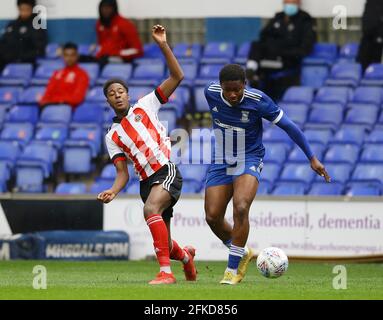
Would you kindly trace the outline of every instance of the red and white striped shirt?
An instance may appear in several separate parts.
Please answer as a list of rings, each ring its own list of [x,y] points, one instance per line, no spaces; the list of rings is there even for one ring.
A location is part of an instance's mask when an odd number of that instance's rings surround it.
[[[115,164],[119,161],[129,159],[133,162],[135,170],[141,181],[144,180],[156,172],[163,166],[169,163],[171,146],[170,139],[167,135],[165,128],[159,120],[158,113],[160,106],[168,101],[159,87],[157,89],[139,100],[136,104],[129,108],[128,113],[120,122],[116,117],[113,124],[105,138],[106,145],[111,159]]]

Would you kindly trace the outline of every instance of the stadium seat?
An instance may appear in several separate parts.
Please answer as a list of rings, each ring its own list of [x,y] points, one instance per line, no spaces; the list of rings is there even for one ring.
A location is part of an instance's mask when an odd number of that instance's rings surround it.
[[[7,188],[7,183],[10,177],[10,169],[6,162],[4,162],[0,160],[0,193],[6,192]]]
[[[383,128],[376,128],[372,131],[371,131],[369,135],[365,138],[365,142],[372,143],[383,143]]]
[[[242,65],[242,64],[246,64],[248,56],[248,54],[250,50],[251,42],[245,42],[239,45],[234,59],[233,62],[234,63]]]
[[[332,66],[329,78],[325,82],[325,86],[346,86],[354,88],[359,84],[362,74],[362,66],[358,63],[346,62],[348,63],[342,62],[344,63],[338,63]]]
[[[86,192],[86,184],[84,183],[76,183],[72,182],[70,183],[64,182],[66,183],[60,183],[56,188],[55,193],[58,194],[85,194]]]
[[[369,65],[365,71],[364,76],[360,83],[360,85],[365,86],[382,86],[383,84],[383,64],[379,63],[374,63],[370,65]]]
[[[65,146],[67,147],[90,148],[93,159],[99,154],[101,147],[101,131],[100,127],[95,126],[93,127],[78,127],[74,129],[69,132],[69,138],[65,142]]]
[[[80,63],[79,66],[88,74],[89,78],[89,83],[90,87],[94,86],[99,75],[100,69],[99,64],[97,63]]]
[[[14,105],[8,112],[5,119],[7,122],[20,123],[27,122],[31,123],[35,125],[37,123],[39,116],[39,110],[37,106],[31,105]]]
[[[378,119],[378,109],[375,105],[369,104],[356,104],[358,105],[349,104],[347,107],[349,108],[346,114],[344,121],[344,123],[365,125],[369,128],[372,128],[375,124]]]
[[[95,55],[97,51],[97,47],[93,44],[88,44],[82,43],[78,45],[78,52],[80,56],[95,56]]]
[[[133,104],[137,102],[138,100],[151,93],[156,88],[153,86],[130,86],[129,89],[130,103]]]
[[[190,101],[190,92],[188,88],[182,87],[178,87],[169,98],[168,104],[167,102],[163,107],[165,109],[173,109],[176,113],[177,114],[177,118],[181,118],[184,114],[186,106],[189,105]]]
[[[262,170],[261,175],[261,180],[262,184],[265,180],[266,181],[272,184],[273,183],[279,178],[279,173],[280,175],[281,168],[279,164],[271,163],[268,162],[270,161],[267,161]]]
[[[365,144],[362,151],[360,158],[360,162],[379,163],[383,163],[383,144]]]
[[[330,139],[330,143],[345,144],[355,144],[359,146],[362,144],[366,134],[365,128],[361,126],[347,125],[342,125],[332,138]]]
[[[317,129],[306,129],[304,132],[304,134],[309,142],[312,143],[320,143],[325,146],[326,146],[332,135],[332,131],[329,129],[325,130]]]
[[[306,190],[306,186],[305,183],[299,182],[280,182],[278,183],[277,183],[271,194],[273,195],[284,196],[299,196],[304,195]]]
[[[282,172],[280,176],[280,181],[294,181],[306,183],[308,185],[313,179],[315,174],[314,172],[307,163],[303,164],[289,163],[287,163],[282,170]]]
[[[265,150],[265,154],[264,159],[266,163],[276,163],[280,164],[284,163],[287,157],[289,148],[287,144],[279,142],[269,143],[271,142],[265,142],[264,144]]]
[[[268,143],[273,142],[280,142],[290,146],[294,143],[293,142],[290,137],[289,137],[285,131],[277,127],[271,127],[269,128],[263,132],[263,141]]]
[[[69,124],[70,121],[72,116],[72,109],[69,105],[65,105],[63,104],[61,105],[50,105],[46,107],[42,110],[40,118],[39,125],[52,124]]]
[[[92,150],[88,142],[85,141],[81,142],[77,142],[73,143],[72,141],[65,141],[63,149],[63,169],[65,173],[74,174],[86,174],[91,172],[93,168],[91,161],[92,159]]]
[[[290,119],[299,126],[302,127],[303,125],[306,121],[308,113],[309,108],[307,104],[302,103],[288,102],[281,102],[280,101],[279,106]]]
[[[125,193],[132,195],[139,195],[140,193],[140,185],[139,181],[135,180],[136,181],[132,181],[132,183],[127,186],[125,190]]]
[[[52,64],[45,64],[38,66],[38,67],[32,78],[30,82],[30,85],[34,85],[38,86],[47,85],[48,82],[51,77],[55,71],[59,69],[58,65]]]
[[[194,88],[194,92],[195,110],[198,112],[209,112],[210,110],[207,100],[206,100],[204,92],[205,88],[203,87],[196,87]]]
[[[113,181],[112,182],[108,180],[99,180],[101,181],[96,181],[92,184],[90,188],[89,193],[94,194],[98,194],[103,191],[111,188]]]
[[[359,43],[347,43],[343,45],[340,50],[339,57],[340,59],[348,61],[355,61],[356,57],[358,53],[359,47]]]
[[[180,172],[184,180],[185,179],[193,180],[199,183],[205,182],[206,175],[208,167],[209,166],[202,164],[196,164],[188,165],[182,164],[178,166]]]
[[[157,44],[153,42],[154,43],[148,43],[144,44],[144,55],[143,57],[134,59],[134,63],[137,65],[142,64],[150,64],[155,63],[153,64],[159,63],[164,61],[163,54],[162,56],[161,50]]]
[[[318,91],[314,99],[314,102],[330,103],[340,103],[344,106],[352,97],[352,91],[350,88],[342,87],[323,87],[318,90]]]
[[[163,62],[157,62],[159,63],[143,64],[138,64],[133,71],[133,75],[129,82],[130,85],[142,86],[145,85],[157,86],[164,77],[165,70],[165,66]]]
[[[28,88],[24,90],[19,99],[19,103],[24,104],[33,104],[37,105],[43,96],[45,91],[45,87],[41,86],[35,86],[33,87],[28,87]]]
[[[43,184],[44,180],[44,172],[41,167],[37,166],[35,167],[30,165],[26,166],[18,165],[16,168],[16,191],[26,193],[40,193],[45,191],[45,188]]]
[[[99,86],[96,86],[89,90],[86,96],[86,102],[90,103],[94,103],[96,104],[101,103],[105,103],[106,102],[106,98],[104,95],[103,91],[103,87]]]
[[[351,144],[332,144],[328,149],[325,156],[324,161],[327,162],[337,162],[355,164],[358,158],[360,149],[357,145]]]
[[[259,184],[257,191],[257,196],[261,196],[268,195],[270,194],[272,189],[273,189],[273,184],[268,181],[264,181],[261,176],[261,182]]]
[[[187,164],[189,163],[194,164],[211,164],[211,160],[212,154],[214,147],[214,143],[196,141],[190,140],[188,146],[184,150],[180,149],[180,157],[178,158],[173,157],[177,164],[181,162]]]
[[[330,182],[332,183],[320,182],[316,182],[311,185],[310,191],[309,189],[308,195],[321,196],[337,196],[341,195],[344,188],[342,183]]]
[[[306,65],[326,65],[330,66],[333,64],[337,57],[338,53],[338,49],[336,44],[332,43],[315,43],[314,46],[312,53],[308,56],[303,59],[303,64]]]
[[[309,128],[313,129],[314,128],[327,128],[335,130],[342,123],[343,119],[343,108],[341,104],[337,103],[315,103],[312,105],[312,109],[309,116],[308,121],[305,125],[305,128]]]
[[[329,175],[331,178],[331,183],[335,183],[337,182],[343,184],[347,182],[349,180],[354,164],[344,163],[325,163],[326,170]],[[323,182],[323,177],[316,175],[315,181],[319,182]]]
[[[107,164],[102,170],[99,180],[96,181],[105,180],[111,181],[113,182],[117,174],[116,171],[115,166],[112,164]]]
[[[6,115],[9,107],[8,107],[1,105],[0,106],[0,131],[2,127],[4,122],[5,122]]]
[[[48,43],[45,49],[45,58],[52,59],[56,59],[60,57],[61,55],[61,49],[59,44],[57,43]]]
[[[352,182],[357,181],[373,181],[383,183],[383,164],[374,164],[358,163],[356,166],[351,178]]]
[[[27,86],[32,76],[33,68],[32,64],[28,63],[12,63],[5,66],[0,77],[0,85],[8,86],[7,85],[13,86],[18,85],[23,86]]]
[[[306,163],[309,161],[304,153],[300,148],[299,146],[295,146],[291,152],[288,157],[288,161],[291,163],[292,162],[301,162]],[[324,148],[325,147],[321,144],[315,143],[311,143],[310,146],[312,150],[314,155],[320,160],[323,158]]]
[[[62,149],[61,148],[68,135],[68,128],[66,125],[62,124],[46,124],[37,129],[33,142],[47,142],[53,145],[53,146],[58,149]]]
[[[348,196],[380,196],[381,194],[381,187],[378,185],[373,183],[353,182],[354,183],[349,183],[347,186],[346,193],[344,193]]]
[[[210,83],[216,81],[218,81],[220,71],[224,65],[225,64],[204,64],[200,66],[200,70],[197,78],[195,81],[195,85],[200,86],[205,86]]]
[[[378,87],[359,87],[355,89],[352,100],[351,101],[352,103],[369,104],[373,104],[377,106],[379,108],[382,102],[382,89]]]
[[[201,63],[209,63],[226,64],[231,62],[234,57],[235,46],[233,43],[227,42],[210,42],[205,45],[201,59]]]
[[[9,141],[1,141],[0,139],[0,161],[7,164],[9,167],[13,167],[15,163],[21,152],[20,146],[19,146],[17,142]]]
[[[18,102],[19,97],[21,94],[23,90],[21,87],[0,87],[0,103],[3,104],[14,104]]]
[[[201,183],[194,180],[192,180],[184,179],[182,185],[182,194],[194,194],[198,193],[201,189]]]
[[[311,87],[315,89],[322,87],[329,74],[329,71],[327,66],[303,66],[301,70],[301,85],[305,87]]]
[[[103,69],[100,76],[97,80],[96,84],[99,85],[103,86],[106,81],[113,78],[117,78],[121,79],[126,82],[131,78],[132,72],[133,69],[132,64],[123,63],[116,64],[108,63]]]
[[[102,125],[104,118],[102,107],[94,104],[84,103],[76,108],[73,114],[72,122],[70,124],[71,128],[84,127],[99,127]]]
[[[304,87],[294,86],[287,89],[283,96],[282,101],[283,102],[297,103],[310,105],[312,103],[314,95],[314,89],[311,87]]]
[[[190,45],[191,44],[183,43],[179,43],[174,46],[173,51],[174,55],[179,59],[195,59],[196,61],[200,59],[202,49],[200,44],[195,43]]]
[[[194,61],[189,61],[187,62],[181,62],[180,64],[182,69],[184,73],[184,78],[180,85],[183,86],[192,87],[197,76],[198,67],[198,63]]]
[[[163,124],[167,131],[167,133],[169,136],[172,132],[177,126],[176,124],[177,120],[177,115],[175,111],[171,109],[167,109],[163,108],[159,110],[158,117],[161,123]]]
[[[33,136],[34,128],[33,124],[29,123],[5,123],[0,138],[2,140],[9,140],[18,142],[21,146],[25,145],[26,144],[31,140]]]

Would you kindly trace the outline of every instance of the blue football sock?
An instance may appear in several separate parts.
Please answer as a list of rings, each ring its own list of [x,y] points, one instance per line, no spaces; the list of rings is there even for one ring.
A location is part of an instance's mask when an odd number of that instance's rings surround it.
[[[228,269],[235,270],[237,270],[241,259],[245,253],[245,248],[239,247],[236,246],[232,244],[230,248],[230,250],[228,262]]]

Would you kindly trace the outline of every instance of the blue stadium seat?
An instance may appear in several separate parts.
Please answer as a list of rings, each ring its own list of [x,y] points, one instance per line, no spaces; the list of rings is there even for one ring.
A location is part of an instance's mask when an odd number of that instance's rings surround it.
[[[202,48],[200,44],[195,43],[190,45],[191,44],[183,43],[179,43],[174,46],[173,51],[174,55],[179,59],[192,59],[199,60],[199,59],[201,55]]]
[[[277,127],[270,127],[270,128],[264,131],[263,134],[263,141],[266,142],[280,142],[290,146],[294,143],[293,142],[290,137],[289,137],[285,131]]]
[[[330,182],[332,183],[320,182],[316,182],[312,184],[310,189],[308,193],[309,195],[320,196],[336,196],[341,195],[344,188],[342,183]]]
[[[280,179],[280,181],[293,181],[302,182],[308,184],[314,179],[315,174],[314,172],[307,163],[303,164],[291,163],[287,163],[284,167],[281,174]]]
[[[325,146],[326,146],[328,142],[333,134],[331,130],[329,129],[325,130],[317,129],[306,129],[304,132],[304,134],[309,142],[312,143],[320,143]]]
[[[191,140],[189,143],[188,148],[185,148],[185,150],[180,150],[180,159],[172,158],[177,161],[181,161],[182,163],[203,164],[211,164],[212,151],[214,151],[214,144],[209,142],[203,143],[199,141],[195,141]]]
[[[6,121],[15,123],[27,122],[31,123],[35,125],[37,123],[39,116],[39,110],[37,106],[31,105],[14,105],[8,112],[6,117]]]
[[[100,177],[100,179],[113,181],[117,175],[115,166],[112,164],[107,164],[102,170]]]
[[[350,62],[344,63],[338,63],[334,65],[331,69],[330,76],[325,82],[325,86],[346,86],[354,88],[359,84],[362,74],[362,66],[358,63],[354,63]]]
[[[301,127],[306,121],[308,113],[309,107],[308,105],[303,103],[287,102],[281,102],[280,101],[279,106],[290,119],[295,123]]]
[[[218,81],[219,75],[220,70],[223,68],[224,64],[204,64],[200,66],[200,70],[197,78],[195,81],[195,85],[200,86],[204,86],[210,83],[211,82]]]
[[[86,102],[91,103],[104,103],[106,102],[106,98],[104,95],[103,91],[103,87],[99,86],[98,86],[89,90],[86,97]]]
[[[277,183],[271,194],[273,195],[284,196],[300,196],[305,194],[307,188],[305,183],[299,182],[281,182]]]
[[[135,171],[133,164],[130,163],[128,166],[129,177],[129,181],[135,180],[139,180],[139,179]]]
[[[19,157],[16,164],[19,168],[21,166],[26,167],[30,166],[31,167],[38,167],[42,169],[45,178],[49,177],[53,170],[53,164],[55,161],[56,153],[53,147],[48,145],[38,144],[31,143],[25,147],[22,153]]]
[[[135,180],[136,181],[130,181],[132,182],[128,184],[124,192],[130,195],[139,195],[140,193],[140,185],[139,181]]]
[[[26,166],[18,165],[16,168],[16,191],[26,193],[40,193],[45,191],[45,187],[43,183],[44,181],[44,173],[40,166],[35,167],[30,165]]]
[[[6,85],[14,86],[16,85],[27,86],[32,76],[33,68],[32,64],[28,63],[10,63],[4,68],[0,77],[0,85],[8,86]]]
[[[3,104],[14,104],[18,102],[19,97],[21,94],[23,90],[21,87],[0,87],[0,103]]]
[[[118,78],[124,80],[126,83],[131,77],[133,68],[131,64],[124,63],[123,65],[122,63],[116,64],[110,63],[105,66],[102,71],[100,76],[97,80],[96,84],[99,85],[104,85],[104,83],[108,80],[112,78]]]
[[[368,162],[373,163],[383,163],[383,144],[365,144],[362,151],[360,158],[360,162],[364,162],[364,163]]]
[[[60,57],[61,55],[61,49],[59,44],[57,43],[48,43],[45,49],[45,57],[49,59],[56,59]]]
[[[383,112],[380,112],[380,114],[379,118],[377,122],[377,125],[381,125],[379,126],[383,127],[382,124],[383,126]]]
[[[345,163],[325,163],[326,170],[331,178],[331,183],[335,182],[342,183],[340,184],[346,183],[349,179],[354,165],[353,164]],[[315,181],[320,182],[324,182],[323,177],[316,175]]]
[[[46,85],[53,74],[56,70],[61,69],[57,66],[59,65],[51,64],[44,64],[39,66],[34,74],[34,75],[30,82],[30,85],[35,85],[37,86]]]
[[[284,94],[282,100],[282,102],[301,103],[309,105],[312,103],[314,95],[314,89],[311,87],[304,87],[295,86],[288,88]]]
[[[341,144],[339,143],[348,144],[355,144],[359,146],[362,144],[366,134],[366,132],[364,128],[360,126],[348,125],[342,125],[340,128],[330,140],[330,143],[336,143]]]
[[[327,128],[335,130],[342,123],[343,119],[343,107],[338,103],[314,103],[308,119],[308,123],[306,123],[305,128]]]
[[[146,64],[140,64],[136,66],[133,72],[133,76],[130,81],[129,80],[130,85],[138,85],[136,86],[145,85],[150,85],[154,86],[158,85],[163,78],[165,73],[165,66],[163,62]]]
[[[94,86],[99,75],[100,69],[99,64],[97,63],[80,63],[79,66],[88,74],[89,78],[89,83],[90,87]]]
[[[96,127],[78,127],[70,131],[69,135],[69,139],[65,141],[65,147],[88,148],[91,150],[92,158],[95,158],[99,154],[101,147],[101,131],[100,127],[94,126]]]
[[[261,196],[268,195],[270,194],[272,189],[273,189],[273,184],[268,181],[264,181],[261,177],[261,182],[259,184],[257,192],[257,196]]]
[[[368,104],[373,104],[379,107],[381,107],[380,106],[382,102],[382,89],[378,87],[359,87],[355,89],[351,103],[355,103]]]
[[[360,124],[365,125],[369,128],[371,128],[375,124],[378,119],[378,109],[375,105],[369,104],[365,104],[363,105],[359,104],[355,105],[349,104],[348,107],[349,108],[346,114],[344,121],[344,123],[356,124]]]
[[[365,142],[372,143],[383,143],[383,128],[375,128],[374,130],[370,132],[370,134],[366,137]]]
[[[183,86],[192,87],[194,83],[194,81],[197,77],[198,67],[198,63],[194,61],[189,61],[187,62],[181,62],[180,64],[182,69],[184,73],[184,78],[180,85]]]
[[[316,43],[311,54],[303,59],[303,64],[306,65],[327,65],[331,66],[333,64],[337,57],[338,53],[338,49],[336,44],[332,43]]]
[[[129,89],[130,103],[133,104],[137,102],[138,100],[151,93],[155,88],[154,86],[130,86]]]
[[[380,196],[381,194],[381,187],[377,184],[373,183],[357,182],[352,182],[354,183],[349,183],[347,186],[346,193],[344,193],[348,196]]]
[[[175,111],[171,109],[167,109],[163,108],[159,110],[158,117],[161,122],[165,127],[167,130],[168,135],[170,135],[172,131],[176,128],[177,115]]]
[[[33,124],[29,123],[5,123],[0,138],[2,140],[9,140],[18,142],[21,146],[25,145],[27,143],[31,140],[33,136],[34,128]]]
[[[37,129],[34,139],[35,142],[46,142],[53,145],[53,146],[58,149],[62,149],[61,148],[68,135],[68,128],[66,125],[62,124],[44,124],[44,125]]]
[[[88,44],[82,43],[78,45],[78,51],[79,55],[90,56],[95,56],[95,55],[97,52],[97,47],[93,44]]]
[[[265,154],[264,159],[266,163],[276,163],[280,164],[284,163],[287,157],[288,151],[289,148],[287,144],[280,142],[271,143],[269,142],[265,142],[264,144],[265,150]]]
[[[352,181],[373,181],[383,183],[383,164],[379,164],[359,163],[356,166],[351,178]]]
[[[342,87],[323,87],[318,90],[318,91],[314,99],[314,102],[332,103],[340,103],[344,106],[352,97],[352,91],[350,88]]]
[[[304,153],[300,148],[299,146],[295,146],[291,152],[288,157],[288,161],[291,163],[292,162],[301,162],[306,163],[309,161]],[[324,148],[325,147],[321,144],[315,143],[311,143],[310,146],[315,156],[320,160],[323,158]]]
[[[74,112],[71,124],[70,123],[71,128],[83,127],[99,127],[102,125],[104,118],[103,109],[98,105],[91,104],[85,103],[76,108]]]
[[[234,57],[235,46],[233,43],[227,42],[211,42],[206,44],[203,53],[201,60],[201,63],[217,63],[222,64],[230,63]]]
[[[0,160],[0,193],[6,192],[7,188],[7,183],[10,177],[11,173],[10,174],[10,169],[6,162],[4,162]]]
[[[140,58],[136,58],[133,62],[137,65],[142,64],[149,64],[163,62],[164,60],[163,56],[159,47],[156,43],[146,43],[148,44],[144,44],[144,56]]]
[[[248,54],[250,50],[251,42],[244,42],[238,46],[237,52],[236,54],[233,62],[237,64],[246,64],[248,56]]]
[[[265,166],[263,168],[261,174],[261,182],[267,181],[272,184],[273,183],[277,180],[278,180],[281,169],[280,164],[270,163],[267,161]]]
[[[69,183],[65,182],[64,183],[60,183],[56,188],[55,193],[58,194],[85,194],[86,192],[86,184],[84,183],[77,183],[73,182]]]
[[[194,92],[195,110],[198,112],[209,112],[210,110],[210,109],[204,94],[205,87],[196,87],[194,88]]]
[[[200,183],[204,182],[205,180],[208,167],[208,165],[200,164],[194,164],[188,165],[182,164],[178,166],[179,170],[180,171],[183,178],[183,179],[187,179],[196,181]]]
[[[8,109],[9,107],[1,105],[0,106],[0,131],[2,127],[4,122],[5,122],[6,115],[8,111]]]
[[[63,169],[65,173],[76,174],[83,174],[90,173],[93,169],[92,162],[91,164],[92,156],[92,150],[88,143],[85,140],[82,145],[81,142],[71,143],[73,141],[67,141],[64,143],[63,154]]]
[[[194,194],[198,193],[201,189],[201,183],[194,180],[190,180],[187,179],[183,180],[182,189],[182,194]]]
[[[329,71],[327,66],[303,66],[301,72],[301,85],[305,87],[311,87],[315,89],[322,87],[329,74]]]
[[[169,108],[174,109],[174,110],[177,114],[177,118],[181,118],[184,114],[186,106],[189,105],[190,101],[190,92],[188,88],[182,87],[178,87],[169,98],[169,102],[165,104],[163,108],[167,109]]]
[[[358,158],[359,152],[360,150],[358,146],[353,144],[332,144],[328,149],[325,156],[324,161],[327,162],[332,162],[336,163],[337,162],[355,164]]]
[[[37,105],[43,96],[45,91],[45,87],[41,86],[35,86],[33,87],[28,87],[28,88],[24,90],[19,99],[19,103],[26,104],[33,104]]]
[[[360,83],[360,85],[367,86],[382,86],[383,84],[383,64],[379,63],[374,63],[370,65],[369,65],[365,71],[364,76]]]
[[[99,180],[101,181],[96,181],[92,184],[90,188],[89,193],[94,194],[98,194],[103,191],[111,188],[113,181],[112,182],[108,180]]]
[[[20,147],[17,142],[9,141],[1,141],[0,139],[0,161],[7,164],[9,167],[13,167],[14,164],[19,156],[21,152]]]
[[[65,104],[61,105],[50,105],[44,108],[41,113],[40,120],[39,124],[66,124],[66,125],[70,122],[72,115],[72,108],[68,105],[63,105]]]
[[[359,43],[347,43],[343,45],[340,50],[339,58],[349,61],[355,61],[356,57],[358,53],[359,47]]]

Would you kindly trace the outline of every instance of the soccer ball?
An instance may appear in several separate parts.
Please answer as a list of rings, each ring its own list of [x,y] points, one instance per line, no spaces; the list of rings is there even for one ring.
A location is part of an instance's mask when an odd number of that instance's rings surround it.
[[[262,275],[268,278],[276,278],[281,276],[287,271],[288,267],[288,259],[285,253],[281,249],[274,247],[270,247],[263,249],[260,253],[257,258],[256,265],[257,263],[257,268]]]

